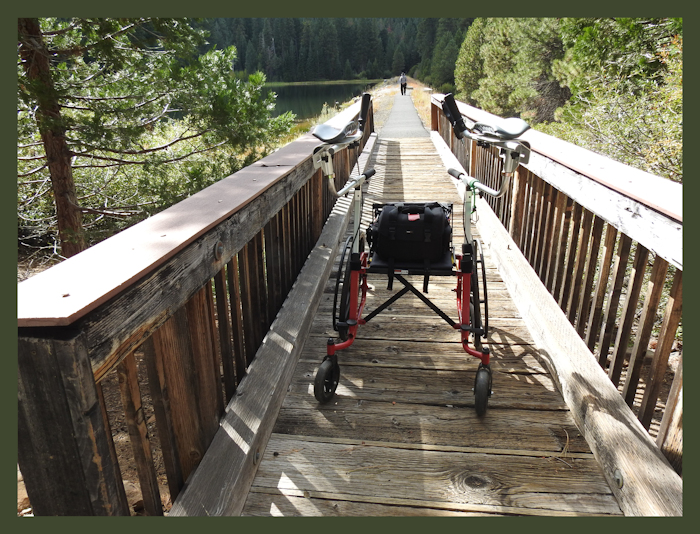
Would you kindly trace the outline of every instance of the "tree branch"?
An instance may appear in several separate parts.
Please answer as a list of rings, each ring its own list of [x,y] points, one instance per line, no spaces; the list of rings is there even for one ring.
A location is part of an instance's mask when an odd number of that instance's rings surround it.
[[[88,148],[115,154],[137,156],[162,151],[184,141],[188,141],[202,136],[211,130],[206,130],[187,136],[178,138],[170,142],[160,146],[148,149],[136,150],[120,150],[98,147],[88,144]],[[112,161],[126,163],[136,163],[130,161],[104,156],[100,156],[86,152],[74,152],[73,154],[78,157],[82,157],[107,161]],[[225,141],[213,146],[218,147],[225,143]],[[197,153],[200,151],[196,151],[192,153]],[[202,151],[209,150],[208,148]]]
[[[45,164],[25,173],[18,173],[18,178],[24,178],[30,176],[39,172],[48,167],[48,164]]]

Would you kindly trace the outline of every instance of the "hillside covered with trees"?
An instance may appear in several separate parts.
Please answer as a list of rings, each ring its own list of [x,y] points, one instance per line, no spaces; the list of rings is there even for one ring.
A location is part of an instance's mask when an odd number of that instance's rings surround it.
[[[456,98],[501,116],[521,116],[546,132],[638,168],[677,181],[682,181],[682,19],[583,18],[543,19],[488,18],[474,20],[461,46],[455,68]]]
[[[235,45],[238,55],[234,70],[247,74],[258,70],[264,72],[268,80],[289,82],[300,81],[370,79],[394,77],[404,72],[438,89],[452,90],[454,81],[454,67],[459,49],[472,19],[438,18],[219,18],[202,20],[199,25],[210,33],[206,49],[215,46],[220,49]]]

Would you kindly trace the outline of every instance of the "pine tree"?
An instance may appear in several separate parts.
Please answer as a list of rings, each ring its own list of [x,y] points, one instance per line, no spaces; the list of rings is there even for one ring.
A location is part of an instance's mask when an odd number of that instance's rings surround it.
[[[119,217],[133,209],[113,197],[121,194],[121,200],[136,196],[133,183],[119,187],[129,169],[146,169],[148,178],[163,172],[164,168],[226,145],[242,152],[264,144],[290,127],[291,117],[269,118],[269,108],[275,100],[262,96],[263,75],[254,75],[245,83],[233,77],[234,48],[210,51],[198,57],[198,47],[204,43],[204,35],[185,20],[167,19],[18,19],[18,153],[19,181],[18,188],[20,225],[39,224],[30,213],[34,201],[45,201],[48,193],[37,188],[50,181],[62,256],[72,256],[87,247],[82,217]],[[192,181],[200,179],[193,170]]]
[[[479,86],[479,81],[484,76],[483,58],[481,54],[481,48],[486,40],[484,30],[487,19],[477,18],[469,28],[459,51],[457,60],[455,64],[455,72],[456,98],[472,105],[476,105],[476,100],[473,94]]]

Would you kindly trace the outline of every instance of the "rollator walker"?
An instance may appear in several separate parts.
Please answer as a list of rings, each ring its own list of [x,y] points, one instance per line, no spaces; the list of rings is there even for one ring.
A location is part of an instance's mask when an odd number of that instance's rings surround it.
[[[503,160],[502,179],[499,190],[492,189],[460,170],[451,168],[446,172],[465,185],[463,219],[465,239],[458,252],[453,245],[451,229],[452,205],[438,202],[397,202],[373,205],[373,221],[366,232],[360,229],[363,204],[362,186],[376,173],[374,169],[351,177],[339,192],[334,185],[333,154],[346,147],[359,149],[371,97],[366,92],[362,97],[359,119],[339,128],[324,124],[317,126],[312,133],[323,143],[314,150],[313,163],[330,179],[329,188],[339,198],[352,191],[354,215],[353,230],[341,250],[333,300],[332,323],[339,339],[328,338],[327,352],[314,378],[314,397],[321,403],[327,403],[334,395],[340,379],[338,352],[350,347],[357,337],[359,327],[367,323],[410,291],[454,329],[459,331],[462,345],[467,354],[480,360],[474,383],[475,408],[479,416],[484,416],[492,390],[492,376],[489,347],[483,345],[488,335],[488,301],[486,287],[486,271],[481,243],[472,237],[471,222],[476,192],[499,198],[507,192],[512,176],[519,164],[529,162],[530,144],[519,138],[530,126],[519,118],[500,119],[495,125],[476,122],[467,127],[451,93],[446,95],[442,106],[457,138],[475,140],[479,146],[500,148],[500,156]],[[426,296],[430,276],[455,276],[456,281],[457,322],[439,308]],[[388,289],[392,291],[394,279],[404,286],[370,313],[364,316],[369,275],[382,275],[388,277]],[[421,292],[406,278],[409,274],[423,276],[423,287]]]

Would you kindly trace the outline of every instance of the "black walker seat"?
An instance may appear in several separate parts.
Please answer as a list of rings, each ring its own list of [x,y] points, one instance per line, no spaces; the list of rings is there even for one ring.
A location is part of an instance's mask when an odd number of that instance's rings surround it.
[[[454,253],[451,240],[452,234],[450,224],[453,205],[431,202],[412,202],[403,203],[373,204],[373,223],[368,231],[370,247],[366,273],[388,275],[388,290],[392,290],[394,278],[402,283],[404,287],[377,308],[364,319],[366,323],[408,292],[413,293],[431,309],[452,326],[456,325],[454,321],[419,291],[404,276],[416,275],[423,276],[423,293],[428,293],[429,276],[456,276]],[[425,249],[418,246],[416,241],[408,241],[403,244],[407,249],[401,260],[390,257],[377,250],[379,244],[377,238],[379,218],[382,212],[387,206],[439,206],[445,218],[445,224],[447,231],[448,241],[440,255],[429,260],[421,256]],[[444,236],[432,236],[436,239]]]
[[[337,128],[333,126],[324,123],[316,126],[312,133],[318,139],[327,144],[339,144],[350,143],[360,139],[362,136],[362,131],[358,129],[358,123],[355,121],[351,121],[341,128]]]

